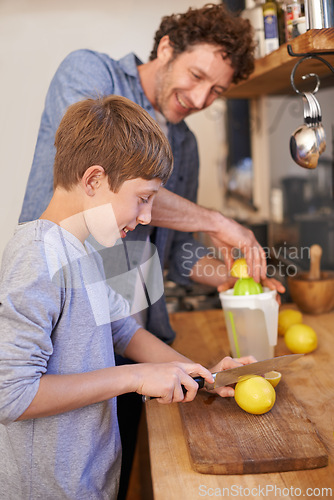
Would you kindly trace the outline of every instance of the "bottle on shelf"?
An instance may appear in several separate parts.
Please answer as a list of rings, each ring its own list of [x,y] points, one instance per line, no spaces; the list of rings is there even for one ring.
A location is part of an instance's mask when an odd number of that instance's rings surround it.
[[[241,14],[242,17],[249,20],[253,28],[254,32],[254,39],[256,43],[256,48],[254,54],[255,58],[262,58],[265,54],[265,50],[264,43],[265,45],[264,30],[263,14],[262,7],[262,2],[255,2],[255,0],[246,0],[245,4],[245,8]]]
[[[267,1],[262,5],[263,13],[264,26],[265,46],[265,55],[266,55],[279,48],[278,24],[277,13],[277,6],[276,2],[272,1]]]
[[[285,0],[281,0],[276,2],[277,6],[277,15],[278,27],[279,45],[285,44],[286,40],[286,2]]]

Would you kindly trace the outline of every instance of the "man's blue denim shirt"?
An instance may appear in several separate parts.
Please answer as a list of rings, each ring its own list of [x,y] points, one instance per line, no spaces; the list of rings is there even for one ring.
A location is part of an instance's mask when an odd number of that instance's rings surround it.
[[[140,105],[155,119],[155,113],[142,88],[137,68],[141,62],[132,52],[116,62],[107,55],[89,50],[78,50],[68,55],[60,65],[52,80],[47,94],[39,131],[32,167],[29,177],[19,222],[30,221],[39,218],[48,205],[53,193],[53,166],[55,154],[54,137],[62,117],[68,106],[80,100],[113,94],[125,96]],[[189,284],[189,271],[199,258],[207,254],[207,249],[194,240],[191,234],[157,227],[145,226],[138,226],[135,231],[128,233],[126,240],[146,240],[148,235],[157,248],[162,266],[168,268],[169,278],[180,284]],[[199,163],[197,143],[194,135],[184,121],[177,124],[168,124],[168,136],[174,156],[174,168],[171,176],[165,188],[195,203],[197,196]],[[164,296],[149,308],[146,328],[167,343],[171,343],[175,336],[170,326]]]

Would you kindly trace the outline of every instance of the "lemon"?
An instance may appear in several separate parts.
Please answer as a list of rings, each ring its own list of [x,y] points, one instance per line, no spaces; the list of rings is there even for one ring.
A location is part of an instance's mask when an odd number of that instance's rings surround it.
[[[277,386],[281,379],[281,373],[276,371],[273,371],[266,373],[264,376],[265,379],[270,382],[270,383],[274,388]]]
[[[293,353],[298,353],[302,354],[309,353],[315,350],[317,346],[317,336],[315,330],[311,327],[307,325],[303,324],[296,324],[289,327],[284,336],[285,343],[289,350]]]
[[[241,278],[249,278],[247,264],[245,259],[244,258],[240,258],[240,259],[235,260],[232,266],[231,271],[230,273],[232,277]]]
[[[264,378],[260,376],[256,376],[240,381],[236,384],[235,391],[235,402],[245,411],[252,414],[263,414],[271,410],[275,402],[276,394],[274,389],[270,382],[269,382]]]
[[[295,324],[300,324],[303,320],[302,313],[299,311],[291,309],[286,309],[279,312],[278,321],[278,334],[281,335],[285,335],[286,332],[289,327]]]

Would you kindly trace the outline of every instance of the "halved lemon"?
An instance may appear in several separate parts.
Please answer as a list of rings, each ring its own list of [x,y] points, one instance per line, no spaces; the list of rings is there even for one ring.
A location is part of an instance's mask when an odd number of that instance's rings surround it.
[[[274,388],[277,386],[281,379],[281,373],[276,371],[270,371],[272,372],[265,373],[264,377]]]
[[[261,284],[255,281],[252,277],[247,277],[249,278],[239,278],[235,284],[233,290],[233,295],[250,295],[259,294],[263,292],[263,289]]]
[[[235,260],[232,266],[231,271],[230,273],[232,277],[241,278],[247,278],[249,277],[247,264],[245,258],[241,258]]]

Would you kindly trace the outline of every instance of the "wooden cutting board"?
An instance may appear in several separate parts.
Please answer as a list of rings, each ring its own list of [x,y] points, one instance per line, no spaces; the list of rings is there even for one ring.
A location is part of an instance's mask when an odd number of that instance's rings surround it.
[[[192,402],[178,405],[189,451],[190,459],[193,469],[198,472],[208,474],[239,474],[273,472],[318,468],[328,465],[328,454],[318,435],[313,423],[307,417],[303,408],[296,400],[286,384],[282,380],[276,388],[276,402],[271,411],[262,415],[254,415],[246,413],[238,406],[233,398],[223,398],[200,391]]]

